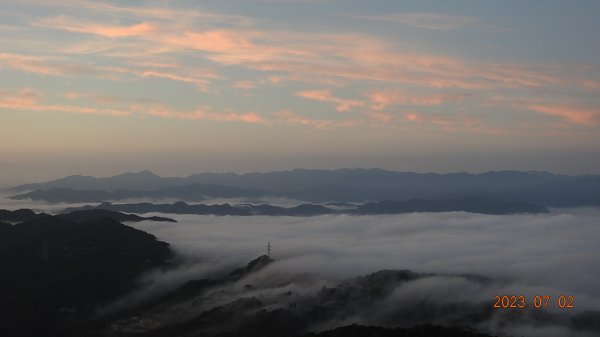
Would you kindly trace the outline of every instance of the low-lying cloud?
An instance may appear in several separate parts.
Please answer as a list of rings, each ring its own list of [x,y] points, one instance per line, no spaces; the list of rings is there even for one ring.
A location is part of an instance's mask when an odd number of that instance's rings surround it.
[[[163,294],[192,279],[215,278],[266,253],[267,243],[271,243],[274,262],[260,271],[232,284],[220,287],[201,301],[193,297],[173,310],[166,308],[161,313],[162,323],[194,317],[204,311],[240,298],[257,297],[270,308],[285,308],[300,297],[313,304],[323,287],[334,287],[355,277],[387,269],[396,270],[406,269],[433,275],[402,283],[374,307],[342,314],[336,319],[318,323],[312,330],[327,329],[346,324],[406,325],[422,323],[424,318],[433,323],[447,324],[456,309],[459,316],[470,310],[492,307],[495,295],[524,295],[530,300],[536,295],[550,296],[553,303],[561,295],[574,295],[575,309],[548,308],[548,312],[562,318],[588,311],[600,311],[600,251],[599,208],[594,208],[552,210],[550,214],[497,216],[465,213],[421,213],[369,216],[331,215],[314,217],[216,216],[157,214],[177,219],[179,223],[141,222],[130,225],[155,235],[161,240],[169,243],[184,261],[177,269],[155,271],[142,277],[140,290],[101,310],[105,312]],[[535,308],[493,311],[491,318],[471,322],[471,326],[499,335],[548,336],[591,336],[590,331],[574,329],[570,320],[552,322],[540,321]],[[2,200],[5,208],[32,207],[23,201]],[[35,204],[35,208],[53,212],[60,206]],[[436,308],[427,307],[415,314],[419,303],[436,303]],[[490,278],[484,282],[463,275],[480,275]],[[289,291],[296,295],[282,299],[281,294]],[[411,315],[419,318],[411,322]]]
[[[179,224],[144,222],[133,225],[171,244],[180,254],[193,258],[204,266],[215,264],[215,269],[205,268],[195,276],[190,266],[176,272],[188,278],[201,278],[229,265],[242,265],[266,251],[267,242],[271,242],[275,262],[260,272],[245,279],[243,283],[261,284],[268,289],[258,290],[264,299],[270,285],[282,291],[281,284],[287,284],[297,292],[302,288],[317,290],[324,284],[336,282],[385,269],[409,269],[413,271],[439,274],[406,283],[396,289],[377,309],[377,315],[362,314],[316,327],[326,328],[349,323],[382,324],[387,317],[397,317],[399,303],[418,303],[423,300],[438,303],[465,303],[473,305],[487,301],[491,307],[495,295],[523,295],[531,299],[536,295],[550,295],[554,303],[559,295],[574,295],[576,308],[570,310],[551,308],[549,312],[560,314],[573,314],[600,309],[600,289],[596,286],[600,276],[600,232],[598,228],[598,208],[537,215],[495,216],[463,213],[419,214],[372,216],[331,215],[316,217],[261,217],[175,216]],[[501,319],[485,321],[476,327],[495,333],[506,333],[531,336],[587,336],[587,332],[574,330],[559,325],[552,328],[532,323],[531,309],[522,309],[518,323],[504,324]],[[176,284],[176,278],[167,274],[156,274],[149,278],[155,284]],[[456,275],[477,274],[492,278],[491,283],[481,283]],[[232,300],[244,292],[230,289],[223,301]],[[318,275],[318,281],[305,279],[301,275]],[[494,317],[513,314],[508,312],[496,312]]]

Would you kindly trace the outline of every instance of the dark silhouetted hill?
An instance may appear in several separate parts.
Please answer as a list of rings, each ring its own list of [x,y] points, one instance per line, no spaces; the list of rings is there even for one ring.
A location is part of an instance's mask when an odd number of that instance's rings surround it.
[[[13,226],[9,223],[0,222],[0,232],[6,230],[10,229]]]
[[[119,297],[134,289],[136,279],[143,273],[166,264],[172,255],[168,244],[156,240],[154,236],[107,218],[92,221],[77,223],[58,216],[48,216],[14,225],[0,233],[0,264],[4,270],[0,282],[0,336],[57,336],[70,335],[72,329],[80,329],[82,322],[89,318],[97,306]]]
[[[10,210],[6,210],[0,209],[0,221],[10,222],[14,223],[15,222],[23,222],[32,220],[48,216],[47,214],[41,213],[36,213],[32,210],[28,209],[20,209],[12,211]]]
[[[233,280],[235,281],[240,279],[263,268],[269,264],[273,262],[273,261],[270,257],[266,255],[262,255],[248,263],[245,267],[240,268],[236,269],[227,275],[226,278],[228,280]]]

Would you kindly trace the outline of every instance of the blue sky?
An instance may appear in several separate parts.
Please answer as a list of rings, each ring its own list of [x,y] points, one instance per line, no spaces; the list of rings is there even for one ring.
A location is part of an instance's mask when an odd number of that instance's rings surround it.
[[[600,173],[600,46],[598,42],[600,3],[596,1],[457,1],[257,0],[155,1],[23,0],[0,3],[0,154],[4,160],[0,184],[79,173],[105,175],[131,170],[150,169],[167,176],[206,171],[264,171],[296,168],[379,167],[391,169],[441,172],[503,169],[544,170],[566,173]]]

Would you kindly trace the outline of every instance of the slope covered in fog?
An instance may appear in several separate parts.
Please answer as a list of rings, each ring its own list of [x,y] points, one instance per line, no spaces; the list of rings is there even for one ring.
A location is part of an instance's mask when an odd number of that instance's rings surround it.
[[[109,218],[77,223],[58,216],[46,216],[11,226],[0,231],[0,263],[4,270],[0,283],[0,317],[0,334],[4,336],[61,336],[74,334],[78,331],[86,329],[84,322],[92,315],[97,306],[115,299],[133,290],[136,286],[135,282],[143,273],[165,264],[173,256],[168,244],[157,240],[153,235],[121,224]]]

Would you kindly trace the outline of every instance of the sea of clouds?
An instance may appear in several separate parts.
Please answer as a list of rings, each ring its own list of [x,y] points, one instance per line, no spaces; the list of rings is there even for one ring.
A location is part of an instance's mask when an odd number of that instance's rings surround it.
[[[277,284],[283,277],[298,293],[316,291],[323,286],[385,269],[408,269],[416,272],[445,274],[402,285],[382,304],[382,308],[434,298],[441,302],[493,303],[494,295],[523,295],[531,299],[536,295],[548,295],[554,301],[561,295],[573,295],[575,307],[567,312],[574,315],[588,310],[600,311],[600,208],[582,208],[577,209],[555,209],[549,214],[496,216],[458,212],[368,216],[330,215],[314,217],[218,216],[151,214],[175,218],[179,223],[153,222],[146,221],[129,225],[155,235],[158,239],[169,243],[184,261],[179,268],[157,271],[145,276],[142,289],[126,301],[168,291],[189,280],[211,277],[243,265],[266,252],[267,244],[271,243],[273,263],[252,278],[252,282]],[[589,332],[574,330],[567,326],[534,324],[524,320],[516,325],[505,325],[491,321],[477,327],[493,333],[530,336],[591,336]],[[38,210],[55,211],[70,205],[34,205],[5,199],[3,208],[31,207]],[[451,275],[474,274],[492,278],[495,282],[482,284]],[[300,275],[318,275],[320,282],[293,282]],[[374,323],[363,316],[337,323]],[[566,310],[553,307],[549,311],[560,312]],[[530,315],[530,309],[525,309],[524,316]]]
[[[252,282],[272,283],[293,282],[294,275],[319,275],[321,283],[305,285],[317,289],[327,282],[336,282],[385,269],[407,269],[417,272],[447,274],[409,283],[399,288],[381,305],[391,307],[400,303],[416,303],[434,298],[440,303],[480,303],[488,300],[491,306],[495,295],[523,295],[530,299],[537,295],[550,296],[553,304],[560,295],[573,295],[575,308],[569,309],[568,314],[575,314],[590,310],[600,310],[600,209],[554,210],[551,214],[498,216],[466,213],[421,213],[369,216],[331,215],[312,217],[231,217],[159,214],[176,218],[179,223],[141,222],[132,226],[153,234],[159,239],[170,243],[175,251],[193,261],[180,269],[152,274],[152,289],[170,288],[190,279],[206,277],[221,273],[229,267],[240,266],[266,252],[267,242],[271,243],[274,263],[257,275],[252,276]],[[494,333],[530,336],[590,336],[587,332],[573,330],[566,326],[545,326],[525,320],[517,325],[508,325],[490,321],[478,327]],[[474,274],[492,278],[494,282],[485,285],[451,275]],[[362,317],[339,323],[374,323]],[[553,305],[548,311],[558,313],[568,313]],[[530,309],[525,309],[524,317],[531,314]]]

